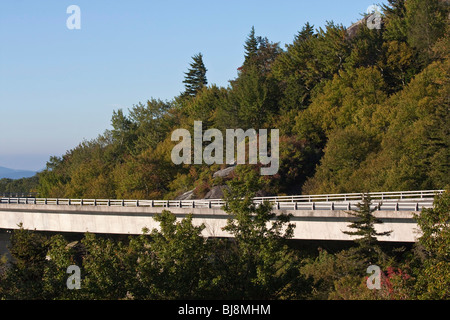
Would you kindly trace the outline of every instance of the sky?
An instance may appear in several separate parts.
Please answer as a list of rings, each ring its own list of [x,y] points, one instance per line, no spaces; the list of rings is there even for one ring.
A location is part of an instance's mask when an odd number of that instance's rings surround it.
[[[279,42],[282,48],[293,41],[294,37],[307,21],[318,29],[331,20],[346,27],[359,20],[370,5],[386,3],[388,1],[344,0],[305,1],[301,0],[190,0],[116,0],[112,1],[102,0],[0,0],[0,166],[16,169],[42,170],[50,156],[61,156],[84,140],[94,139],[111,127],[110,122],[113,110],[122,109],[126,111],[134,105],[152,98],[170,100],[184,90],[183,79],[193,55],[202,52],[209,84],[227,87],[228,81],[235,78],[244,58],[244,43],[253,25],[257,35],[266,37],[273,42]],[[70,4],[80,7],[80,29],[69,29],[66,22],[71,20],[72,12],[66,13]]]

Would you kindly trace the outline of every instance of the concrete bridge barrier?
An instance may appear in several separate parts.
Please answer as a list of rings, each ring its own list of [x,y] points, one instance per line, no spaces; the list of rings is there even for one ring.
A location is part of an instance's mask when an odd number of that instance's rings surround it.
[[[142,234],[142,228],[159,228],[159,224],[152,218],[164,210],[168,210],[175,214],[179,221],[189,214],[193,214],[193,225],[205,224],[206,228],[202,234],[206,237],[231,237],[228,233],[222,230],[230,216],[220,208],[142,207],[62,205],[14,204],[0,204],[0,229],[17,229],[21,222],[25,229],[44,231],[84,233],[84,232],[114,234],[126,234],[135,235]],[[349,231],[348,225],[353,218],[345,209],[322,210],[316,206],[315,210],[275,209],[276,214],[284,213],[292,214],[291,222],[295,224],[293,239],[314,240],[354,240],[351,236],[344,234],[343,231]],[[419,236],[416,223],[413,217],[415,210],[396,211],[392,210],[382,210],[374,212],[375,216],[381,219],[384,223],[376,226],[379,232],[392,230],[393,232],[388,236],[379,237],[379,241],[414,242]]]

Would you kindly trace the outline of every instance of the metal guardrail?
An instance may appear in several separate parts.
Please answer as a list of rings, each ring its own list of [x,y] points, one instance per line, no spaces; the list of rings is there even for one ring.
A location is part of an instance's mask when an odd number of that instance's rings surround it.
[[[49,198],[22,198],[18,197],[14,198],[9,197],[7,198],[0,198],[0,204],[62,205],[132,207],[151,207],[174,208],[221,208],[227,203],[222,199],[182,200],[128,200],[106,199],[71,199]],[[274,209],[283,210],[352,210],[356,209],[363,196],[361,193],[352,193],[348,194],[307,195],[291,196],[263,197],[256,197],[253,199],[256,204],[260,204],[266,201],[271,202]],[[372,197],[374,209],[379,205],[379,210],[398,211],[419,211],[423,208],[431,208],[433,205],[433,200],[435,195],[443,193],[445,190],[426,190],[422,191],[382,192],[367,193]]]
[[[255,197],[254,200],[284,201],[299,202],[330,201],[359,201],[363,198],[363,193],[347,193],[345,194],[333,194],[311,195],[278,196],[270,197]],[[374,200],[389,201],[415,199],[433,199],[436,194],[441,194],[446,190],[423,190],[419,191],[410,191],[388,192],[374,192],[366,193]]]

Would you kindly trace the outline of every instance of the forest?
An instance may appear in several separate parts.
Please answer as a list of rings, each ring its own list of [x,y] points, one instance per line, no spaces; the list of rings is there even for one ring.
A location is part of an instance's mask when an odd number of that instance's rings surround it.
[[[382,222],[374,217],[370,198],[366,196],[353,214],[357,219],[350,224],[348,233],[358,236],[351,245],[326,248],[303,245],[291,241],[294,225],[290,223],[290,215],[275,215],[269,202],[256,207],[251,198],[259,187],[257,174],[249,179],[231,182],[227,198],[229,218],[225,228],[234,238],[205,238],[201,233],[205,225],[196,226],[192,225],[192,214],[178,222],[175,215],[166,210],[153,218],[160,223],[160,229],[144,230],[141,235],[125,236],[98,235],[89,233],[75,239],[57,233],[53,235],[21,228],[12,231],[10,250],[12,259],[0,258],[0,300],[239,300],[446,300],[450,298],[449,228],[450,208],[450,192],[436,197],[434,208],[424,209],[415,217],[422,234],[414,245],[389,244],[378,242],[375,225]],[[373,283],[369,267],[379,268],[379,272]],[[71,270],[74,266],[79,269],[78,280],[73,280]]]
[[[112,127],[94,140],[84,141],[64,155],[51,157],[45,169],[38,174],[39,181],[35,188],[41,197],[135,199],[173,199],[192,189],[194,198],[202,198],[215,187],[220,187],[239,174],[240,169],[225,177],[213,178],[213,173],[227,165],[174,165],[170,156],[176,142],[171,141],[171,133],[178,128],[188,129],[192,134],[194,121],[202,121],[204,130],[215,128],[225,132],[227,128],[279,129],[280,156],[278,173],[267,178],[260,195],[308,194],[443,189],[449,185],[449,72],[448,1],[394,0],[383,8],[381,29],[369,29],[365,22],[348,29],[329,21],[323,29],[306,23],[285,49],[261,36],[252,28],[244,44],[243,65],[238,67],[237,77],[230,81],[227,88],[207,84],[207,69],[200,53],[194,56],[184,78],[185,91],[168,102],[153,98],[145,102],[139,102],[128,110],[114,110],[111,121]]]
[[[201,236],[202,227],[194,227],[189,217],[179,223],[169,211],[157,217],[162,230],[144,230],[141,236],[117,239],[90,234],[72,242],[61,235],[51,235],[20,229],[12,234],[12,267],[4,261],[0,266],[0,299],[310,299],[448,299],[450,282],[449,192],[436,199],[435,208],[424,210],[416,219],[424,235],[410,248],[387,246],[376,241],[371,218],[362,234],[361,240],[344,249],[301,251],[290,240],[289,216],[279,216],[271,229],[265,223],[275,217],[268,207],[255,208],[250,201],[251,196],[449,189],[450,84],[449,2],[440,0],[390,0],[382,8],[381,29],[369,28],[366,23],[368,15],[348,29],[329,20],[322,29],[305,23],[285,48],[250,29],[243,46],[243,64],[237,67],[237,75],[226,88],[208,84],[202,52],[193,56],[184,78],[185,90],[168,102],[153,98],[113,112],[109,129],[95,139],[82,142],[62,156],[53,156],[33,180],[14,181],[0,180],[1,191],[37,192],[40,197],[122,199],[175,199],[189,192],[191,199],[207,198],[218,194],[229,200],[230,219],[227,227],[236,240],[208,239]],[[203,130],[215,128],[223,132],[228,128],[279,129],[279,171],[274,176],[260,176],[260,165],[239,165],[226,176],[213,175],[228,165],[187,164],[175,165],[171,159],[171,152],[176,143],[170,139],[174,130],[184,128],[193,133],[194,121],[202,121]],[[66,290],[67,265],[82,265],[82,290]],[[376,263],[383,271],[382,290],[368,290],[366,267]],[[359,214],[368,218],[371,213],[362,202]],[[14,183],[23,190],[11,190]]]

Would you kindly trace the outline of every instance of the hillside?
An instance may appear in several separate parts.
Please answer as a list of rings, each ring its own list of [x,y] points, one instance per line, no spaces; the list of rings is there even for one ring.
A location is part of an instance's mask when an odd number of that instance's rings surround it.
[[[450,185],[449,162],[450,127],[449,108],[449,8],[447,2],[437,1],[412,0],[408,1],[391,1],[383,8],[381,29],[370,29],[364,22],[352,27],[351,37],[345,27],[328,22],[324,28],[316,28],[308,23],[303,26],[292,42],[284,48],[251,30],[244,44],[243,62],[228,87],[219,87],[207,82],[207,66],[203,65],[202,54],[195,55],[184,80],[187,90],[168,102],[153,98],[143,103],[139,102],[127,111],[117,110],[112,114],[112,128],[93,141],[84,141],[61,157],[52,157],[40,176],[39,189],[41,196],[83,198],[175,198],[189,192],[193,198],[200,198],[225,188],[229,179],[242,179],[259,173],[259,165],[239,165],[227,177],[213,174],[227,165],[187,164],[175,165],[171,159],[171,151],[177,143],[170,140],[173,131],[182,128],[194,133],[194,121],[202,121],[203,130],[217,129],[224,133],[226,129],[280,129],[280,163],[277,175],[259,177],[260,194],[328,193],[428,189],[443,189]]]

